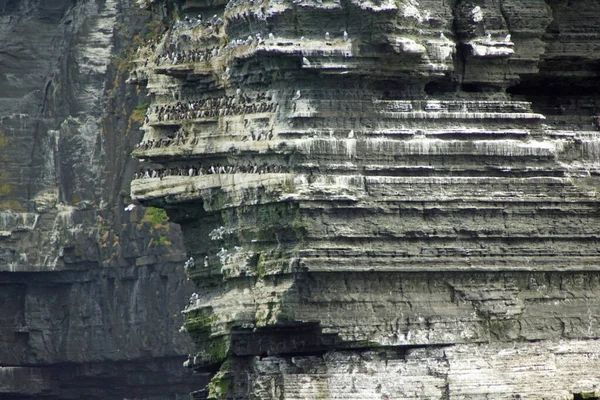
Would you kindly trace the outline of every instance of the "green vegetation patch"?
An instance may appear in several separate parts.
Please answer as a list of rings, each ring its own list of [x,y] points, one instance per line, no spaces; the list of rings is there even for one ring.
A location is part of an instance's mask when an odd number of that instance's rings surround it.
[[[134,110],[131,115],[131,119],[139,123],[143,123],[143,122],[145,118],[146,112],[150,104],[146,103],[142,103],[144,104],[138,104]]]
[[[184,324],[187,331],[196,345],[200,350],[199,356],[204,364],[208,365],[212,365],[220,363],[227,358],[229,351],[229,336],[210,336],[216,330],[215,326],[220,321],[211,309],[202,309],[193,311],[185,314],[185,320]]]
[[[217,317],[212,311],[204,309],[206,310],[197,310],[186,314],[184,324],[187,331],[193,336],[198,335],[202,335],[206,337],[202,338],[204,341],[209,336],[212,331],[213,326],[219,321]]]
[[[207,398],[216,400],[221,399],[225,399],[235,391],[235,384],[231,381],[230,374],[231,364],[231,360],[227,359],[222,365],[218,372],[211,380],[208,385],[209,393]]]
[[[252,228],[248,230],[247,234],[253,237],[249,239],[257,239],[263,241],[294,241],[298,240],[302,241],[306,235],[307,225],[301,215],[300,210],[289,203],[277,203],[257,206],[254,210],[242,210],[243,213],[249,213],[254,211],[255,216],[252,224],[247,224]]]
[[[149,224],[151,227],[151,231],[159,229],[163,229],[168,230],[168,225],[169,219],[164,209],[157,208],[153,207],[148,207],[146,210],[144,215],[139,224]]]
[[[157,247],[160,246],[171,246],[172,242],[169,240],[167,236],[160,235],[157,240],[154,238],[150,239],[149,246]]]
[[[219,337],[211,338],[209,342],[208,341],[203,349],[206,355],[205,362],[209,364],[217,364],[223,362],[227,357],[229,353],[229,336],[221,336]]]

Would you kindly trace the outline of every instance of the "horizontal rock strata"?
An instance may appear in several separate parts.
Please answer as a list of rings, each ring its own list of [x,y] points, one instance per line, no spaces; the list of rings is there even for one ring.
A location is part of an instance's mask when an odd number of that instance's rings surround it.
[[[598,180],[598,100],[585,86],[598,88],[597,75],[564,72],[575,64],[583,72],[599,61],[595,53],[560,50],[563,40],[580,43],[583,50],[599,44],[588,18],[575,30],[572,18],[582,10],[563,1],[519,3],[507,0],[491,2],[373,1],[254,1],[205,2],[170,2],[155,12],[176,12],[180,19],[157,41],[141,49],[131,80],[147,87],[152,96],[144,126],[145,136],[133,154],[146,163],[132,182],[132,197],[144,204],[163,207],[182,228],[191,257],[185,270],[200,289],[185,309],[186,327],[198,347],[186,366],[215,373],[210,385],[195,398],[252,399],[567,399],[600,396],[599,356],[598,291],[600,264]],[[554,79],[562,81],[555,94],[550,84]],[[591,10],[600,11],[592,2],[583,2]]]

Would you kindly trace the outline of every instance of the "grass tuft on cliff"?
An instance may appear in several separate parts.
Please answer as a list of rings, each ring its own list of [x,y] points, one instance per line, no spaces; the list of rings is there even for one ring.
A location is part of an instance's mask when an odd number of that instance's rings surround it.
[[[135,109],[132,113],[131,115],[131,119],[139,123],[143,123],[149,104],[145,103],[141,103],[143,104],[138,104]]]
[[[146,210],[144,215],[140,222],[142,224],[147,223],[151,225],[151,230],[154,230],[166,228],[166,226],[169,221],[168,217],[165,210],[158,208],[152,207],[148,207]]]

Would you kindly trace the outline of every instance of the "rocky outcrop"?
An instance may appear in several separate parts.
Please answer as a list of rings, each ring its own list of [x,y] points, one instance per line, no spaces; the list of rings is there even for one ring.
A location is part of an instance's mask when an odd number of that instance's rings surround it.
[[[204,3],[189,1],[142,4],[178,17],[167,32],[140,55],[132,79],[150,91],[153,100],[146,115],[145,136],[133,155],[147,162],[131,185],[134,200],[163,208],[182,228],[186,248],[194,255],[187,272],[200,289],[187,306],[185,326],[198,348],[185,365],[214,373],[210,384],[196,398],[251,399],[475,399],[574,399],[600,397],[598,299],[598,143],[598,77],[593,66],[598,63],[596,26],[600,9],[596,2],[490,1],[237,1]]]
[[[125,84],[134,41],[153,35],[158,25],[132,1],[110,0],[103,1],[29,0],[24,1],[0,1],[0,235],[0,397],[4,399],[36,398],[67,399],[179,398],[203,386],[203,379],[179,367],[191,350],[191,341],[178,331],[182,323],[180,309],[194,290],[181,268],[186,258],[180,231],[160,210],[136,207],[127,211],[129,183],[137,164],[128,154],[141,137],[135,105],[145,101],[145,93]]]

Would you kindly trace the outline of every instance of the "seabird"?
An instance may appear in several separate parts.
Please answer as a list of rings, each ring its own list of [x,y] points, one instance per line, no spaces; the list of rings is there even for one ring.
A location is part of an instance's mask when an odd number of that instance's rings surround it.
[[[354,138],[354,130],[351,130],[348,135],[349,140],[350,139]]]
[[[296,100],[300,99],[301,95],[301,91],[299,90],[297,90],[293,98],[292,99],[292,100]]]
[[[303,65],[306,66],[310,66],[311,64],[309,60],[305,57],[303,57],[302,62]]]
[[[325,38],[326,40],[330,40],[330,33],[328,32],[325,33]]]
[[[344,31],[343,34],[343,40],[346,41],[348,40],[348,35],[347,31]]]
[[[135,205],[134,204],[130,204],[126,207],[125,207],[124,211],[128,212],[133,210],[135,207]]]
[[[491,41],[491,35],[489,32],[486,36],[486,41]]]
[[[511,34],[507,34],[504,39],[505,42],[510,42],[511,40]]]

